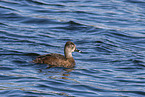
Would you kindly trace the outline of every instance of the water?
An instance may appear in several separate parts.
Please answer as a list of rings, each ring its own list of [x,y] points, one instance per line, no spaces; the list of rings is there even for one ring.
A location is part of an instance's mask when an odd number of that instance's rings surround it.
[[[145,0],[0,0],[0,93],[1,97],[49,97],[62,97],[66,96],[75,97],[145,97],[145,10]],[[73,53],[76,63],[75,69],[55,68],[46,69],[48,68],[45,64],[38,65],[30,62],[39,55],[50,53],[58,53],[63,54],[63,50],[64,44],[68,41],[73,41],[82,52],[83,53]]]

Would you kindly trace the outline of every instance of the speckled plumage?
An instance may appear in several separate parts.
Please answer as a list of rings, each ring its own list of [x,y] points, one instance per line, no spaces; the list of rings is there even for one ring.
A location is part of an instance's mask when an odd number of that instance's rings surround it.
[[[48,64],[49,66],[56,67],[60,67],[71,68],[75,66],[75,61],[72,56],[72,52],[76,51],[80,52],[80,51],[76,49],[76,47],[74,43],[69,41],[70,42],[66,42],[65,46],[64,51],[65,56],[64,56],[60,54],[52,53],[44,55],[39,56],[34,60],[32,61],[35,63]]]

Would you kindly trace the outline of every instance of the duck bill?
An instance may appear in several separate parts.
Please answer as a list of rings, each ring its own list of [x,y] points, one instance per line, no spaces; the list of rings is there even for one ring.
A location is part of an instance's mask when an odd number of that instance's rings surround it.
[[[75,51],[76,52],[83,52],[81,51],[76,48]]]

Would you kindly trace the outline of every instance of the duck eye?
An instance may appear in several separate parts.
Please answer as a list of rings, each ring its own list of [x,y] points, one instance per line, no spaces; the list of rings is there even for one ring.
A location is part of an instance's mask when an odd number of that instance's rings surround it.
[[[72,48],[74,48],[74,45],[71,45]]]

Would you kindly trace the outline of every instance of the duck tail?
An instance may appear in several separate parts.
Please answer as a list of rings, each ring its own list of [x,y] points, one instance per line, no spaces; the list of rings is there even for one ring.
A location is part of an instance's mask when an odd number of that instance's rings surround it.
[[[43,64],[44,63],[42,59],[43,58],[37,58],[31,62],[36,63],[42,63]]]

